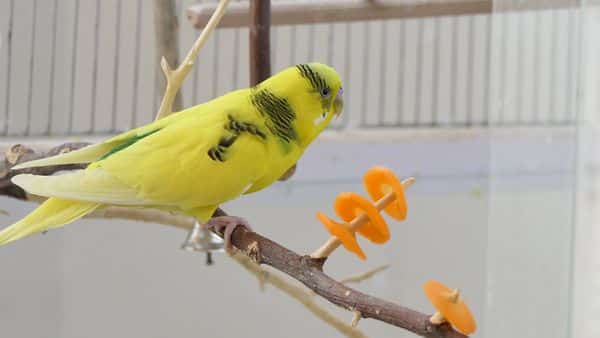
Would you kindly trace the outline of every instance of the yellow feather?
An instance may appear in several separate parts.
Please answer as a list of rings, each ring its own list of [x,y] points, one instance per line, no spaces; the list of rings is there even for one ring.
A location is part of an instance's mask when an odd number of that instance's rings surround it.
[[[81,170],[57,176],[40,176],[28,174],[24,174],[18,175],[12,178],[12,182],[32,194],[40,196],[50,196],[59,198],[108,204],[134,206],[153,204],[139,197],[136,190],[122,183],[113,176],[101,168],[91,168],[86,170]]]
[[[24,218],[0,232],[0,245],[6,244],[24,237],[44,231],[51,228],[56,228],[82,217],[96,209],[100,205],[96,203],[66,200],[55,198],[50,198],[43,203],[31,213]]]

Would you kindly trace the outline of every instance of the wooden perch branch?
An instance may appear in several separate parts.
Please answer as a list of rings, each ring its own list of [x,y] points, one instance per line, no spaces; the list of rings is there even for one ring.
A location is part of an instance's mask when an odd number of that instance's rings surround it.
[[[41,175],[49,175],[62,170],[71,170],[81,168],[85,166],[78,164],[29,168],[11,172],[10,168],[19,163],[52,156],[81,148],[88,145],[90,143],[66,143],[52,148],[46,152],[36,152],[32,149],[26,146],[19,144],[14,145],[6,149],[3,160],[0,161],[0,195],[5,195],[20,199],[27,199],[27,195],[25,191],[11,182],[11,178],[17,174],[26,173]]]
[[[307,255],[302,256],[255,232],[251,232],[242,227],[238,227],[233,233],[231,239],[234,246],[254,260],[257,264],[266,264],[289,275],[302,283],[317,294],[331,302],[353,312],[359,311],[361,318],[370,318],[382,321],[395,326],[401,327],[418,335],[429,338],[463,338],[467,336],[455,331],[449,324],[433,325],[428,321],[431,316],[357,291],[335,280],[324,273],[322,269],[326,259],[314,259]],[[221,216],[225,214],[221,209],[215,214]]]

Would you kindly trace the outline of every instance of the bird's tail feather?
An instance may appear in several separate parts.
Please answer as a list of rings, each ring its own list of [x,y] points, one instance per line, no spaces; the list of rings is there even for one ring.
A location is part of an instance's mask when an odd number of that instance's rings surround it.
[[[21,238],[53,228],[57,228],[80,218],[93,211],[101,205],[100,203],[76,201],[56,198],[49,198],[33,211],[21,220],[6,228],[0,231],[0,246]]]

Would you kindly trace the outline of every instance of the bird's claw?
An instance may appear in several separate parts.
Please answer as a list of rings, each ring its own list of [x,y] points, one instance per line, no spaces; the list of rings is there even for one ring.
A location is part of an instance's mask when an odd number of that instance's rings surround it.
[[[232,251],[231,236],[234,230],[239,226],[243,226],[252,232],[252,229],[248,222],[243,218],[234,216],[220,216],[211,218],[207,223],[201,225],[207,229],[214,228],[219,232],[223,232],[225,250]]]

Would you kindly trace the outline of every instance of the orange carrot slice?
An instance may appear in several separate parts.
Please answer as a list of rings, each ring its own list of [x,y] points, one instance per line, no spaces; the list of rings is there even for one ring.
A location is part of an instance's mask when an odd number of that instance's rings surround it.
[[[330,234],[338,239],[346,249],[356,254],[360,259],[365,260],[366,256],[361,248],[358,243],[356,239],[355,233],[349,230],[348,229],[346,224],[338,223],[330,219],[324,214],[320,212],[317,212],[317,217],[319,221],[323,224]]]
[[[458,291],[454,291],[442,284],[436,281],[431,280],[424,283],[423,288],[426,296],[446,320],[460,332],[466,335],[468,335],[475,332],[477,326],[472,314],[466,304],[458,295]],[[455,292],[456,296],[452,297]]]
[[[390,169],[383,167],[373,167],[367,171],[364,177],[364,184],[365,188],[373,200],[377,201],[387,194],[388,192],[393,191],[396,197],[394,201],[385,207],[385,212],[392,217],[398,220],[402,220],[406,219],[407,213],[407,204],[404,192],[404,188],[401,182]]]
[[[371,241],[378,244],[384,243],[388,241],[390,237],[389,229],[385,221],[377,209],[370,201],[355,193],[351,192],[346,192],[338,195],[335,202],[334,208],[339,217],[344,221],[349,222],[364,213],[368,216],[369,221],[359,227],[357,231],[362,235]]]

